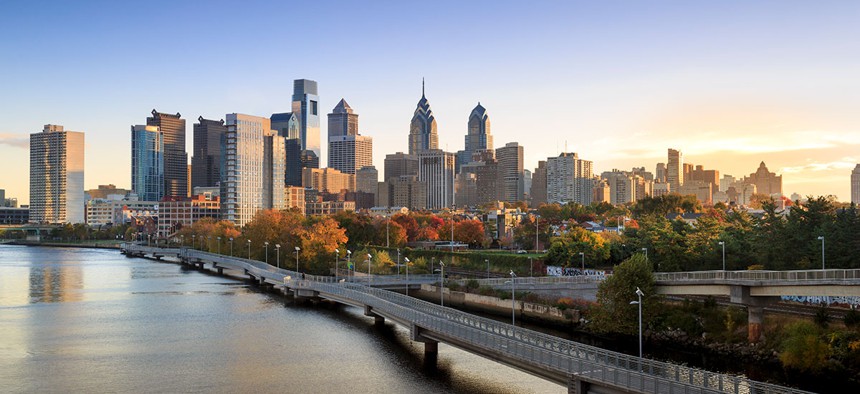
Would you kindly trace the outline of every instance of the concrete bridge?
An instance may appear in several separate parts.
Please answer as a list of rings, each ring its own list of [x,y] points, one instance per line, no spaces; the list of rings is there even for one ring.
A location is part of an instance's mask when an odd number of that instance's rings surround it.
[[[779,301],[781,296],[860,296],[860,269],[831,269],[825,270],[776,271],[713,271],[654,273],[658,294],[671,295],[695,295],[728,296],[732,303],[746,306],[748,311],[748,340],[755,343],[760,339],[762,322],[764,314],[764,307]]]
[[[348,282],[328,276],[313,276],[276,268],[262,262],[187,249],[159,249],[126,244],[123,252],[130,256],[177,257],[184,263],[203,269],[213,269],[221,273],[228,269],[250,277],[264,285],[276,287],[297,297],[328,300],[360,308],[379,323],[389,320],[408,329],[413,340],[425,344],[425,361],[434,362],[438,356],[438,343],[444,343],[526,372],[566,387],[572,393],[799,393],[803,391],[755,381],[746,378],[641,358],[586,345],[462,312],[375,287],[395,283],[403,284],[403,280],[373,276],[352,279],[361,282]],[[410,282],[421,283],[432,278],[410,277]]]

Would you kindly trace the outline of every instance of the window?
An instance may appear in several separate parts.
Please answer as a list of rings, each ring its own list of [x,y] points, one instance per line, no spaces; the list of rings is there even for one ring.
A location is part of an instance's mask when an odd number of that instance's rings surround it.
[[[318,106],[316,101],[310,101],[310,105],[311,107],[310,109],[311,115],[317,115],[318,113]]]

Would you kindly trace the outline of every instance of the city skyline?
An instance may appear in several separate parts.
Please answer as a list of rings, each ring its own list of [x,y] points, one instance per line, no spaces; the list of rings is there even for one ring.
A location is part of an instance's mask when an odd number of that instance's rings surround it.
[[[447,3],[421,11],[440,20],[439,26],[415,26],[403,17],[415,11],[411,5],[376,5],[306,6],[307,16],[331,12],[334,20],[362,19],[361,28],[353,24],[321,31],[315,40],[288,43],[276,28],[197,32],[207,18],[223,17],[221,7],[168,6],[184,26],[165,29],[169,22],[151,21],[142,5],[54,5],[46,12],[31,4],[2,4],[0,10],[20,16],[0,29],[7,38],[0,46],[10,57],[0,65],[10,93],[0,99],[5,122],[0,128],[0,152],[8,162],[0,183],[7,196],[28,204],[27,137],[47,124],[61,124],[73,130],[87,130],[86,189],[109,183],[130,188],[128,124],[140,124],[143,114],[153,108],[187,118],[221,119],[234,112],[264,117],[290,111],[294,78],[318,81],[320,111],[333,108],[342,97],[362,112],[362,129],[374,140],[374,166],[382,170],[385,155],[408,150],[409,123],[420,95],[420,79],[426,76],[426,95],[438,124],[439,148],[449,152],[462,150],[470,111],[479,100],[492,117],[495,146],[517,141],[525,150],[524,168],[534,171],[538,161],[572,151],[593,162],[595,172],[644,166],[653,172],[669,147],[683,152],[684,160],[740,178],[754,172],[762,160],[784,179],[784,195],[837,195],[841,201],[850,201],[850,173],[859,160],[857,132],[860,83],[853,75],[860,62],[854,41],[859,29],[851,20],[860,7],[850,3],[815,5],[789,2],[720,3],[719,5],[674,3],[672,7],[637,4],[549,4],[527,9],[504,3],[494,7],[464,4],[454,16]],[[223,55],[223,66],[202,69],[190,50],[222,53],[225,44],[283,48],[286,56],[299,52],[303,61],[282,66],[258,65]],[[170,42],[159,64],[124,61],[153,42]],[[284,5],[266,5],[270,12],[238,9],[237,24],[249,26],[240,16],[257,18],[254,25],[275,19]],[[328,46],[339,45],[346,29],[355,45],[339,48],[347,52],[329,53]],[[145,36],[125,28],[143,20],[154,29]],[[410,38],[419,33],[429,37],[426,44],[416,49]],[[487,20],[464,24],[478,9]],[[190,127],[186,126],[186,152],[192,153]],[[481,43],[480,57],[473,52],[472,37]],[[295,21],[299,26],[313,26],[315,18]],[[322,158],[327,157],[327,140],[320,141]],[[319,136],[328,136],[325,122],[321,122]],[[434,55],[416,64],[418,53]],[[279,54],[266,63],[278,64]]]

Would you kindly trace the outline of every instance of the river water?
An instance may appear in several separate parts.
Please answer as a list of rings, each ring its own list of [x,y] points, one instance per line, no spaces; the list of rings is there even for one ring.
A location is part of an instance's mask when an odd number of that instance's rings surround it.
[[[391,323],[377,326],[357,308],[341,306],[296,306],[278,295],[262,293],[238,280],[200,273],[174,264],[126,258],[113,250],[0,246],[0,382],[3,392],[183,392],[396,393],[563,393],[565,388],[440,343],[437,368],[424,367],[422,344],[410,342],[407,331]]]

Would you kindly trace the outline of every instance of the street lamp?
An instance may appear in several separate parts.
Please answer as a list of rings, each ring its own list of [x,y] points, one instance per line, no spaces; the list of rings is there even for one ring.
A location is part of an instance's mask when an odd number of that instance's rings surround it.
[[[193,234],[192,237],[192,248],[195,249],[196,249],[196,234]]]
[[[633,305],[638,305],[638,310],[639,332],[639,356],[641,359],[643,355],[642,348],[642,297],[644,294],[637,286],[635,293],[638,297],[638,301],[631,301],[630,304]]]
[[[251,240],[249,239],[247,240],[248,252],[248,258],[250,261],[251,257]]]
[[[579,252],[579,254],[581,258],[582,274],[585,275],[584,255],[584,252]]]
[[[367,260],[366,260],[368,267],[368,283],[370,283],[371,277],[371,262],[372,256],[368,252],[367,256]]]
[[[538,240],[539,232],[539,220],[540,216],[536,213],[535,218],[536,233],[535,236],[535,251],[536,255],[538,253],[539,243],[539,238]]]
[[[207,235],[207,252],[211,252],[211,241],[212,237]]]
[[[351,256],[352,252],[351,251],[347,249],[346,251],[348,260],[347,271],[348,275],[349,273],[349,269],[351,265]],[[355,273],[355,271],[354,266],[353,268],[353,277]]]
[[[408,257],[404,257],[406,268],[406,296],[408,296],[409,284],[409,269],[408,271],[410,260],[409,261]]]
[[[184,235],[180,235],[180,238],[182,247],[184,247],[185,246],[184,241]]]
[[[440,274],[440,306],[444,306],[444,293],[443,289],[444,285],[444,266],[445,266],[443,261],[440,261],[440,269],[434,270],[434,272],[439,270]]]
[[[397,273],[398,277],[397,279],[399,280],[400,270],[400,252],[399,248],[396,249],[397,253],[397,260],[396,264],[398,271]]]
[[[818,240],[822,241],[821,242],[821,247],[822,259],[821,257],[822,265],[822,270],[826,269],[825,268],[825,251],[824,236],[818,236]]]
[[[504,282],[506,283],[510,283],[511,284],[512,294],[512,326],[515,326],[515,312],[516,308],[515,297],[515,281],[516,277],[515,273],[511,270],[510,272],[511,280],[509,281]]]
[[[217,241],[217,254],[221,255],[220,254],[220,244],[221,238],[219,235],[217,238],[218,243]]]
[[[339,249],[335,249],[336,254],[335,263],[335,271],[334,275],[335,277],[335,283],[337,283],[338,273],[338,267],[339,253]]]
[[[723,241],[719,241],[718,243],[722,248],[722,259],[723,271],[726,271],[726,266],[725,247],[725,242]]]
[[[648,259],[648,249],[647,247],[643,247],[642,249],[644,252],[646,260]]]
[[[280,244],[276,244],[275,246],[276,250],[276,260],[277,268],[281,269],[280,268],[279,260],[280,252]]]
[[[301,248],[297,246],[295,247],[296,259],[296,271],[298,274],[299,270],[299,252],[301,249]]]
[[[264,242],[265,252],[265,263],[268,264],[268,248],[269,242],[267,241]]]
[[[229,238],[230,248],[230,255],[232,258],[233,254],[233,244],[234,238],[232,237]]]
[[[487,259],[485,259],[485,261],[487,265],[487,277],[489,280],[490,276],[490,267],[489,260]]]
[[[386,248],[389,248],[389,233],[390,215],[386,220]]]

